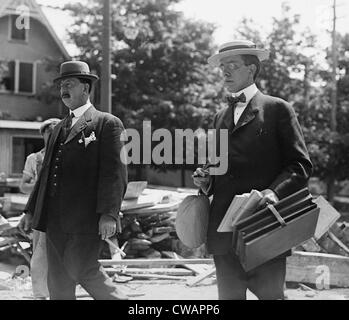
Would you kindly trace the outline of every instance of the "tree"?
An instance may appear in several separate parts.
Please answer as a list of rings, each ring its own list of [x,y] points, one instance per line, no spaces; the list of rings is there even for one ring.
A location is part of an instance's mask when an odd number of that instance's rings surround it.
[[[182,13],[175,11],[172,6],[179,0],[113,0],[112,5],[112,73],[114,77],[112,81],[112,112],[121,118],[127,128],[135,128],[141,130],[143,120],[151,120],[153,129],[166,128],[172,131],[178,128],[207,129],[217,108],[221,106],[222,86],[216,70],[210,70],[207,64],[207,59],[214,51],[212,36],[215,28],[212,24],[196,21],[191,21],[185,18]],[[81,51],[79,58],[87,61],[96,72],[100,72],[101,53],[102,15],[102,2],[89,0],[86,4],[71,4],[64,8],[71,11],[75,21],[69,33],[71,39]]]

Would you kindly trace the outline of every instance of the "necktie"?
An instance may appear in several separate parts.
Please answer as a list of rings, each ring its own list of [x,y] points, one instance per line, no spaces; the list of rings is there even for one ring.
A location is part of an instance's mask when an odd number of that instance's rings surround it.
[[[241,93],[239,96],[233,97],[230,95],[227,96],[227,100],[228,104],[234,108],[235,108],[236,104],[239,102],[245,103],[246,101],[246,97],[244,93]]]
[[[231,111],[232,113],[232,119],[230,129],[232,129],[235,127],[235,123],[234,118],[235,118],[234,114],[235,112],[235,108],[238,102],[246,103],[246,97],[244,93],[242,93],[238,96],[234,97],[228,94],[226,98],[229,105],[232,109]]]
[[[65,123],[63,127],[64,140],[66,139],[70,131],[72,124],[72,119],[74,118],[74,114],[72,111],[69,116],[67,116]]]

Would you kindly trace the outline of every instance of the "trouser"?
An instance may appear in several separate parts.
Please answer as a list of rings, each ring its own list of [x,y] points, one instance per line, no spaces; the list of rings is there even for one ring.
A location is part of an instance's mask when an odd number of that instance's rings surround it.
[[[224,255],[214,255],[214,261],[216,268],[218,290],[219,300],[246,300],[246,294],[247,288],[256,295],[259,300],[271,300],[284,299],[284,288],[286,272],[286,256],[281,256],[269,261],[262,265],[248,272],[244,270],[237,256],[232,251]]]
[[[55,230],[47,229],[47,237],[48,273],[48,287],[51,299],[56,300],[72,300],[76,299],[75,292],[77,284],[80,284],[94,299],[101,300],[118,300],[120,295],[112,281],[106,274],[98,262],[98,258],[101,246],[101,241],[98,235],[82,235],[68,234]]]
[[[98,261],[99,255],[102,248],[103,242],[98,234],[71,234],[64,232],[61,227],[59,202],[54,196],[49,198],[47,206],[47,231],[46,229],[47,241],[48,275],[48,287],[50,295],[50,299],[57,300],[72,300],[76,299],[75,290],[78,283],[95,299],[100,300],[109,300],[128,299],[125,295],[118,291],[115,285],[102,268]]]
[[[34,298],[48,298],[49,296],[47,282],[48,266],[47,262],[46,241],[46,233],[35,230],[33,232],[33,252],[32,257],[30,262],[31,270],[32,289]]]

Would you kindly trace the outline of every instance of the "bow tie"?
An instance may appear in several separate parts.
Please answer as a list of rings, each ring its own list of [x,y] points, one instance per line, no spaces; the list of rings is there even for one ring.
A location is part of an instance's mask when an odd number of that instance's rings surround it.
[[[229,105],[230,106],[235,107],[238,102],[240,102],[245,103],[246,101],[246,97],[244,93],[241,93],[239,96],[233,97],[230,95],[227,96],[227,101]]]

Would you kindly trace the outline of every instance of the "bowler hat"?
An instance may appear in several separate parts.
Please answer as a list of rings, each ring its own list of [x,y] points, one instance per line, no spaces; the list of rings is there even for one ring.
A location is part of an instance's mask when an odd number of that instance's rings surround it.
[[[55,79],[54,80],[55,83],[66,78],[71,77],[75,77],[79,78],[90,79],[91,81],[95,81],[99,79],[100,78],[96,75],[92,74],[90,71],[89,65],[85,62],[81,61],[66,61],[68,62],[63,62],[60,67],[60,76]]]
[[[208,63],[212,66],[219,66],[221,59],[229,56],[240,55],[253,55],[257,57],[261,61],[265,60],[269,58],[269,52],[266,50],[257,48],[255,43],[251,41],[245,40],[237,40],[231,42],[225,43],[219,47],[218,53],[215,54],[208,58]]]

